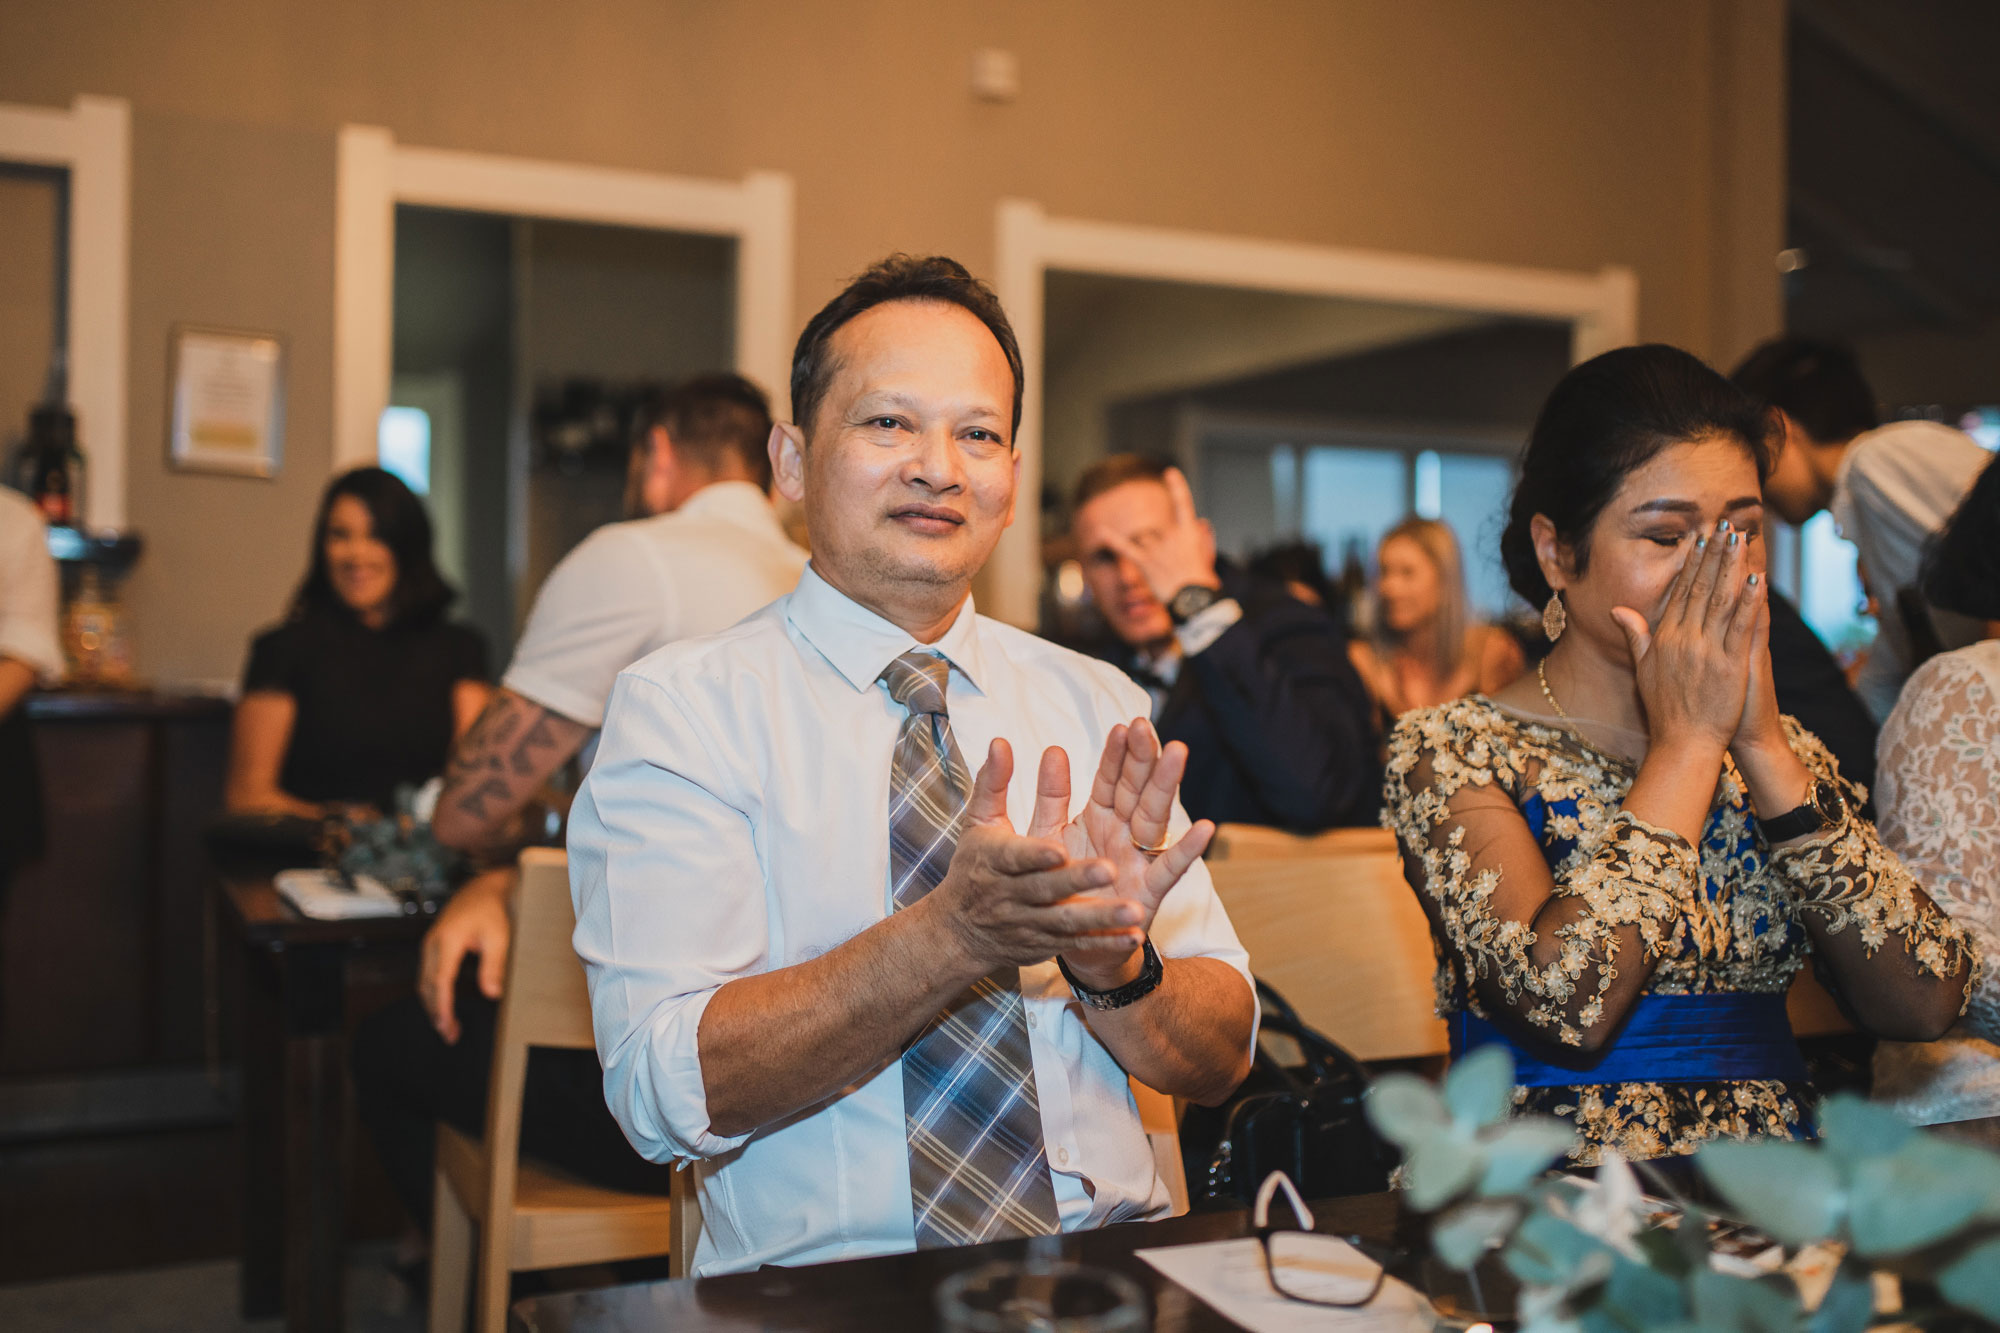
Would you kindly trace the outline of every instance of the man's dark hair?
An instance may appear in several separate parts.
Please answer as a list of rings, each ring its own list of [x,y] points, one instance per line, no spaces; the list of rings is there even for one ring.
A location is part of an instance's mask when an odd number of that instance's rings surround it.
[[[1827,444],[1843,443],[1881,424],[1875,398],[1851,349],[1837,342],[1790,337],[1771,340],[1757,347],[1730,375],[1733,383],[1768,406],[1782,409],[1816,441]]]
[[[1109,456],[1089,466],[1078,478],[1072,496],[1072,513],[1094,498],[1118,487],[1134,481],[1149,481],[1164,484],[1168,464],[1140,454],[1124,453]]]
[[[718,471],[728,459],[740,463],[758,486],[768,492],[771,482],[768,444],[773,422],[767,396],[755,383],[738,374],[722,372],[697,376],[644,402],[633,421],[633,450],[644,450],[654,427],[664,428],[676,453],[708,471]]]
[[[396,565],[396,581],[389,598],[388,623],[394,626],[426,627],[439,622],[457,593],[442,577],[434,564],[432,526],[423,503],[398,477],[379,467],[366,466],[348,471],[333,480],[324,493],[314,523],[308,572],[293,598],[288,618],[296,620],[311,615],[353,616],[334,588],[326,554],[326,534],[334,504],[343,497],[354,497],[368,510],[372,536],[389,549]]]
[[[1926,555],[1919,583],[1926,599],[1940,608],[1981,620],[2000,620],[2000,456],[1985,467]]]
[[[997,296],[958,262],[943,256],[918,257],[896,252],[863,272],[809,321],[796,343],[791,372],[791,393],[794,422],[808,434],[838,366],[829,346],[832,335],[848,322],[872,307],[896,301],[929,301],[955,304],[977,317],[996,338],[1012,372],[1014,386],[1010,438],[1017,433],[1021,418],[1024,370],[1016,338]]]
[[[1519,475],[1500,547],[1511,585],[1531,606],[1540,607],[1552,594],[1536,556],[1530,524],[1537,513],[1546,516],[1571,552],[1577,574],[1587,570],[1592,526],[1627,477],[1672,444],[1717,438],[1735,441],[1754,462],[1760,481],[1769,474],[1771,459],[1768,438],[1772,423],[1766,408],[1687,351],[1655,344],[1615,349],[1574,367],[1558,382],[1540,411],[1520,460]]]

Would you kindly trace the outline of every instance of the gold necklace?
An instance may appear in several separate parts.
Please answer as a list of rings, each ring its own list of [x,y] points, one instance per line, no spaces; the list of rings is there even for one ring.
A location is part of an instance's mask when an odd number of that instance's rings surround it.
[[[1566,722],[1573,720],[1553,695],[1546,676],[1546,657],[1537,663],[1537,675],[1540,687],[1546,699],[1557,715]]]

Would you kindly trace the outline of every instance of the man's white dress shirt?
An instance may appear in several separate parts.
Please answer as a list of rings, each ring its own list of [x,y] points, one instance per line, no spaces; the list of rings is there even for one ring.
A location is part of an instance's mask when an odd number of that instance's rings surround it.
[[[597,758],[572,810],[569,841],[577,949],[586,964],[609,1108],[646,1158],[693,1160],[704,1221],[694,1271],[705,1274],[912,1250],[914,1237],[900,1061],[892,1061],[827,1100],[747,1135],[717,1136],[710,1126],[696,1034],[709,999],[726,982],[806,961],[884,919],[891,910],[888,834],[890,757],[905,714],[877,679],[889,662],[917,645],[911,636],[836,591],[808,567],[796,591],[724,633],[662,648],[621,673],[614,688]],[[1016,759],[1007,805],[1016,830],[1028,827],[1041,751],[1058,744],[1070,755],[1075,808],[1081,809],[1110,727],[1147,713],[1146,695],[1118,670],[974,613],[970,599],[933,650],[952,662],[947,700],[953,733],[970,770],[978,770],[994,737],[1009,739]],[[1170,1206],[1123,1071],[1098,1040],[1052,961],[1020,974],[1047,1151],[1064,1230],[1164,1214]],[[1249,977],[1247,959],[1200,863],[1163,900],[1151,936],[1162,957],[1215,956]],[[1189,824],[1176,805],[1174,835]]]
[[[1938,422],[1896,421],[1856,436],[1843,455],[1829,509],[1842,536],[1857,546],[1864,583],[1876,603],[1878,631],[1855,685],[1879,725],[1886,720],[1916,662],[1916,651],[1897,603],[1898,593],[1918,583],[1924,551],[1994,456],[1968,435]],[[1931,607],[1931,619],[1946,651],[1967,645],[1983,637],[1984,625]]]
[[[0,656],[14,658],[33,669],[43,684],[53,684],[62,677],[65,667],[58,631],[58,573],[48,547],[48,527],[42,513],[21,493],[0,485]]]
[[[599,728],[617,672],[665,644],[722,630],[795,587],[807,554],[786,537],[769,500],[757,486],[744,481],[723,481],[704,486],[671,513],[608,525],[595,531],[560,561],[542,585],[502,684],[514,693],[577,722]]]

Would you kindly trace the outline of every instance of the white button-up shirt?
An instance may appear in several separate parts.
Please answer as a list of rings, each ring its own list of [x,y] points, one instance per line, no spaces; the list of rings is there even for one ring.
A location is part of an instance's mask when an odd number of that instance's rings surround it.
[[[671,513],[605,525],[588,536],[556,565],[541,587],[502,684],[518,695],[586,726],[600,727],[616,673],[664,644],[720,631],[794,588],[808,557],[786,537],[775,511],[762,490],[749,482],[730,480],[705,485]]]
[[[703,1219],[694,1272],[704,1274],[906,1251],[915,1246],[900,1061],[891,1061],[825,1101],[746,1135],[720,1137],[711,1130],[696,1034],[708,1001],[725,982],[806,961],[884,919],[892,909],[887,825],[891,752],[906,713],[876,681],[889,661],[917,646],[912,636],[835,591],[809,567],[794,592],[722,634],[666,646],[623,671],[614,687],[598,756],[572,810],[569,845],[578,952],[586,963],[608,1105],[637,1150],[653,1160],[693,1160]],[[974,770],[996,736],[1010,740],[1017,760],[1008,809],[1017,830],[1031,818],[1038,756],[1050,744],[1068,751],[1079,809],[1110,727],[1147,713],[1146,695],[1118,671],[975,613],[969,600],[934,650],[952,663],[947,701],[956,744]],[[1063,1229],[1166,1214],[1170,1206],[1124,1072],[1092,1031],[1053,961],[1020,972],[1043,1129]],[[1199,862],[1163,900],[1150,935],[1163,957],[1218,957],[1249,978],[1247,959]],[[1189,823],[1176,806],[1175,836]]]

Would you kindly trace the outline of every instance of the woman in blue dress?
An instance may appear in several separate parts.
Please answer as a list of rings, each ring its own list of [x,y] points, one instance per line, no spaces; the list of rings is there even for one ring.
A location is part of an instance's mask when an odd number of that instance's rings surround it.
[[[1978,963],[1970,941],[1882,845],[1824,746],[1777,709],[1770,668],[1761,480],[1768,467],[1767,421],[1759,407],[1689,353],[1652,345],[1609,352],[1570,371],[1545,404],[1527,447],[1501,548],[1513,588],[1544,612],[1554,648],[1539,668],[1505,689],[1405,715],[1391,739],[1384,820],[1400,837],[1407,874],[1431,922],[1439,955],[1438,1000],[1457,1052],[1499,1041],[1515,1052],[1518,1108],[1573,1120],[1586,1164],[1609,1146],[1630,1159],[1685,1153],[1715,1135],[1809,1134],[1813,1096],[1785,1015],[1785,993],[1808,956],[1862,1027],[1900,1040],[1933,1040],[1962,1012]]]

